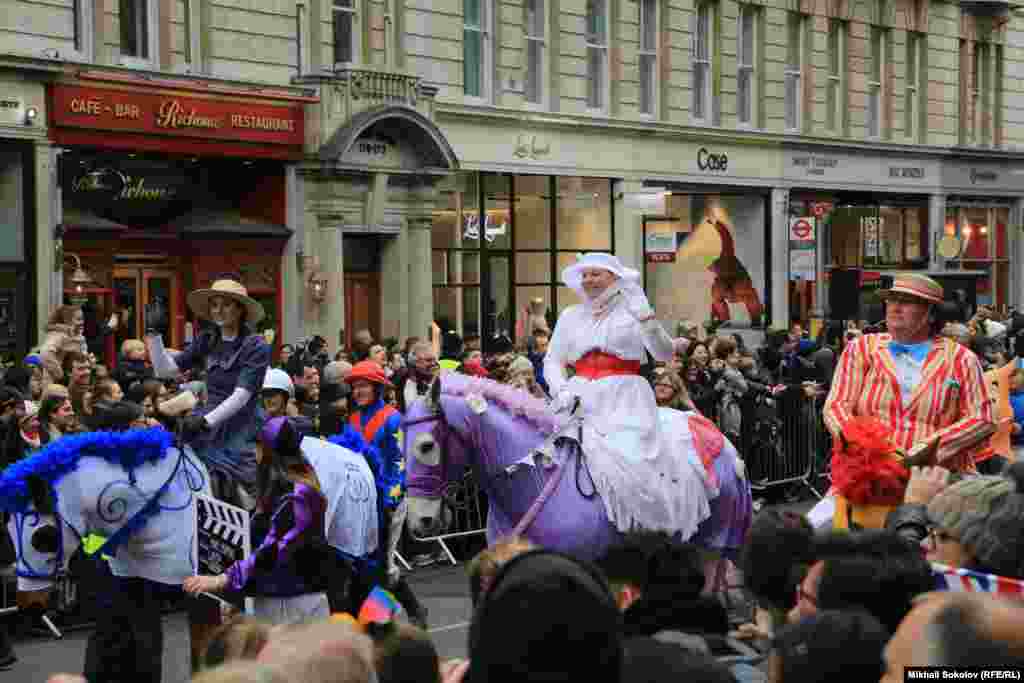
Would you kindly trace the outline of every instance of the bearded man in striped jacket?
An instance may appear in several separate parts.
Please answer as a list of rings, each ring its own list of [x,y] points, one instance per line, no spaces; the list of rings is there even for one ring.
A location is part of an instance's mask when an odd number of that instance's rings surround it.
[[[850,343],[841,356],[824,410],[824,422],[838,444],[845,424],[855,417],[872,416],[891,428],[890,441],[913,461],[929,455],[933,463],[954,471],[974,471],[975,458],[995,430],[992,396],[980,362],[973,352],[952,340],[937,336],[940,323],[934,317],[934,307],[943,301],[943,288],[937,281],[920,274],[896,275],[892,288],[881,292],[886,304],[887,333],[863,335]],[[879,527],[884,524],[884,510],[866,511],[861,526]],[[843,500],[837,499],[835,518],[839,527],[841,517],[854,521]]]

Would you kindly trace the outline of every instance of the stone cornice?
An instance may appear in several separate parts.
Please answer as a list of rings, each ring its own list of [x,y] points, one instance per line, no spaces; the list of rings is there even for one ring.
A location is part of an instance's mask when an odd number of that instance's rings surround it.
[[[866,150],[875,155],[910,156],[943,159],[968,159],[980,161],[1024,161],[1024,150],[1007,150],[965,147],[944,147],[877,141],[840,140],[830,137],[708,127],[648,121],[634,121],[552,112],[539,112],[508,109],[485,105],[462,105],[451,103],[438,103],[436,111],[438,124],[443,132],[446,121],[463,121],[478,122],[485,125],[504,124],[521,128],[544,129],[556,132],[560,130],[591,130],[596,134],[611,132],[629,136],[644,137],[652,136],[680,142],[703,144],[718,142],[725,144],[783,148],[805,148],[810,150],[854,153]]]

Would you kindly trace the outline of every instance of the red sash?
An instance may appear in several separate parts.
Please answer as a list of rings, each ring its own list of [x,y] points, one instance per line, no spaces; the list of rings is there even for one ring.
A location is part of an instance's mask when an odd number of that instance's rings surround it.
[[[369,444],[373,443],[373,438],[384,424],[392,415],[397,414],[397,410],[389,404],[385,404],[371,419],[364,427],[360,426],[361,411],[356,412],[351,414],[349,422],[352,427],[361,433],[365,441]]]

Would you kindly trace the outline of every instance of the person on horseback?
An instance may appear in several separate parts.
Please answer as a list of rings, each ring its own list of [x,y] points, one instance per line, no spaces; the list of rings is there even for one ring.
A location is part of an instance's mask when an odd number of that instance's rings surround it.
[[[686,462],[674,453],[667,434],[660,425],[655,393],[639,372],[647,351],[658,361],[669,362],[680,342],[673,341],[657,319],[639,282],[639,271],[625,267],[616,256],[600,253],[587,253],[562,271],[562,281],[582,298],[582,303],[565,309],[558,320],[544,362],[544,375],[553,397],[552,408],[558,413],[570,413],[578,407],[582,418],[582,445],[594,482],[604,502],[610,520],[623,532],[639,527],[654,531],[690,533],[708,514],[707,499],[695,502],[682,484],[692,480]],[[575,375],[569,380],[566,369],[572,365]]]
[[[183,436],[192,445],[211,473],[213,488],[218,498],[251,509],[255,503],[251,497],[256,487],[256,442],[261,423],[259,412],[259,396],[270,360],[270,348],[262,336],[253,332],[254,326],[266,316],[262,305],[248,295],[246,288],[238,281],[225,277],[212,283],[210,288],[194,291],[188,297],[188,305],[196,316],[213,322],[213,329],[203,330],[183,352],[171,354],[164,348],[162,336],[154,331],[164,327],[167,313],[159,307],[146,308],[146,344],[156,375],[161,378],[174,378],[179,372],[205,367],[208,402],[182,422]]]
[[[402,577],[394,558],[405,523],[408,503],[405,499],[405,468],[399,435],[402,421],[401,413],[384,401],[384,390],[393,386],[388,380],[384,368],[374,361],[366,360],[356,364],[345,380],[352,387],[349,423],[363,438],[365,442],[375,447],[380,457],[379,462],[370,462],[378,488],[378,502],[381,507],[381,522],[378,552],[378,570],[414,621],[425,624],[425,612]],[[374,586],[364,586],[367,594]]]

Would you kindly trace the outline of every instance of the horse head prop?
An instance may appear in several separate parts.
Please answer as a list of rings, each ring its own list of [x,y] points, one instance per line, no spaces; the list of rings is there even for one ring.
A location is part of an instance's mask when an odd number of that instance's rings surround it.
[[[488,500],[487,535],[489,543],[509,534],[523,535],[542,546],[591,559],[599,554],[620,535],[609,522],[602,503],[591,482],[578,449],[572,441],[556,439],[560,424],[544,402],[524,391],[489,380],[447,372],[435,381],[428,396],[410,405],[403,427],[409,503],[409,528],[415,536],[436,536],[446,524],[443,500],[450,487],[470,469]]]
[[[209,481],[205,467],[188,447],[175,447],[171,433],[157,428],[109,432],[102,431],[64,437],[0,472],[0,510],[10,514],[9,528],[17,554],[17,573],[21,590],[41,590],[50,587],[64,570],[69,559],[87,535],[94,533],[106,538],[102,550],[125,575],[156,574],[170,584],[196,572],[190,543],[178,545],[183,538],[191,541],[194,493],[209,493]],[[152,525],[154,518],[161,518],[164,522]]]

